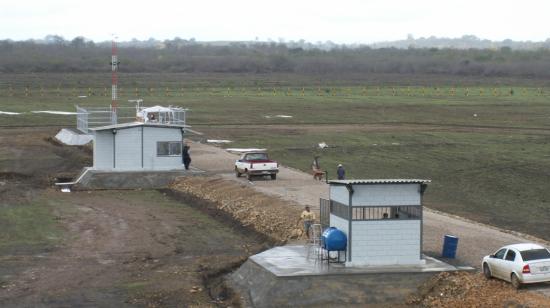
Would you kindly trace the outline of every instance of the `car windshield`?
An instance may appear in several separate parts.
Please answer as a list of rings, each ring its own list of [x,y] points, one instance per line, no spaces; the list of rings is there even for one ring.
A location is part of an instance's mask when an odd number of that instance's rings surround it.
[[[249,153],[251,154],[247,154],[245,158],[247,159],[245,160],[268,160],[268,157],[266,153]]]
[[[550,259],[550,252],[546,249],[531,249],[533,250],[529,250],[521,251],[520,253],[524,261],[528,261],[544,259]]]

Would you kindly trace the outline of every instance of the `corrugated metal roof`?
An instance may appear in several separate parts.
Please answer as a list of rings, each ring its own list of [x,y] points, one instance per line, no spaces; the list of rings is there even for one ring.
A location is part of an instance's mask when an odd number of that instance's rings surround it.
[[[121,129],[137,127],[141,126],[148,127],[152,127],[173,128],[184,128],[191,127],[187,125],[175,124],[171,124],[153,123],[147,122],[149,123],[137,122],[129,122],[131,123],[126,123],[111,125],[92,128],[89,129],[93,131],[98,131],[114,129]]]
[[[331,184],[340,184],[345,185],[352,184],[350,185],[377,184],[426,184],[431,182],[431,180],[417,179],[357,179],[355,180],[329,180],[328,183]]]

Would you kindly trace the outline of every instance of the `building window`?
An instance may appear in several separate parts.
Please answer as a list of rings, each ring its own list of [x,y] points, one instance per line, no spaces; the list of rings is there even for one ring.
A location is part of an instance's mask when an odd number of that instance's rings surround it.
[[[407,206],[351,206],[351,220],[355,221],[376,220],[418,220],[422,219],[422,207],[419,205],[411,205]],[[330,214],[349,220],[350,218],[350,209],[347,205],[331,200],[330,203]]]
[[[182,146],[181,142],[177,141],[179,142],[157,142],[157,156],[181,156],[182,150]]]
[[[422,211],[421,206],[417,205],[411,205],[409,206],[356,206],[352,207],[352,220],[357,220],[361,221],[366,220],[417,220],[421,219],[422,215]]]

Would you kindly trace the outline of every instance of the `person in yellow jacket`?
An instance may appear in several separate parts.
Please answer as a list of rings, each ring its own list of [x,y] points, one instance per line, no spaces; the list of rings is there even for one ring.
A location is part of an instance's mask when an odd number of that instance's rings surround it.
[[[308,206],[306,206],[304,211],[300,214],[302,215],[300,216],[303,221],[304,227],[304,234],[305,232],[307,238],[309,239],[310,238],[309,231],[311,227],[315,220],[315,215],[314,213],[310,211],[310,207]]]

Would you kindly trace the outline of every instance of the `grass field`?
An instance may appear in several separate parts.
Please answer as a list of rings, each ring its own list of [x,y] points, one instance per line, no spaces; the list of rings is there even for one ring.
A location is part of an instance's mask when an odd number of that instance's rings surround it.
[[[190,108],[188,120],[197,130],[205,132],[208,138],[235,140],[231,146],[259,146],[269,148],[273,156],[284,164],[308,171],[312,157],[320,153],[322,166],[333,174],[337,163],[344,163],[351,178],[427,178],[433,181],[426,194],[426,204],[431,207],[509,229],[520,231],[550,239],[550,193],[546,187],[550,172],[550,155],[547,150],[550,139],[550,94],[540,83],[530,86],[521,82],[506,85],[494,80],[459,87],[454,83],[436,86],[414,85],[414,81],[403,81],[402,86],[383,84],[378,92],[376,83],[364,86],[352,81],[315,86],[316,81],[300,80],[293,86],[272,79],[259,81],[259,92],[254,77],[239,76],[233,83],[217,78],[196,80],[182,90],[173,80],[167,95],[166,88],[158,85],[150,95],[144,81],[138,79],[138,95],[128,86],[123,91],[120,105],[132,108],[126,100],[139,97],[145,98],[145,105],[177,105]],[[87,95],[87,88],[57,90],[53,82],[41,95],[35,89],[31,96],[0,91],[1,111],[26,112],[33,110],[55,110],[74,111],[74,104],[89,106],[108,106],[111,97],[103,95],[104,88],[97,86],[91,90],[92,96],[80,99],[78,95]],[[75,116],[56,116],[25,113],[17,116],[0,115],[2,125],[75,125]],[[315,145],[322,141],[334,146],[321,151]],[[289,115],[293,118],[265,118],[273,115]]]
[[[29,204],[20,205],[16,206],[4,204],[0,207],[0,255],[8,253],[16,254],[20,253],[39,252],[44,249],[47,249],[58,242],[61,238],[62,231],[55,219],[55,215],[50,204],[54,201],[41,198]],[[59,200],[55,201],[58,207],[63,207],[64,204],[59,204]]]

